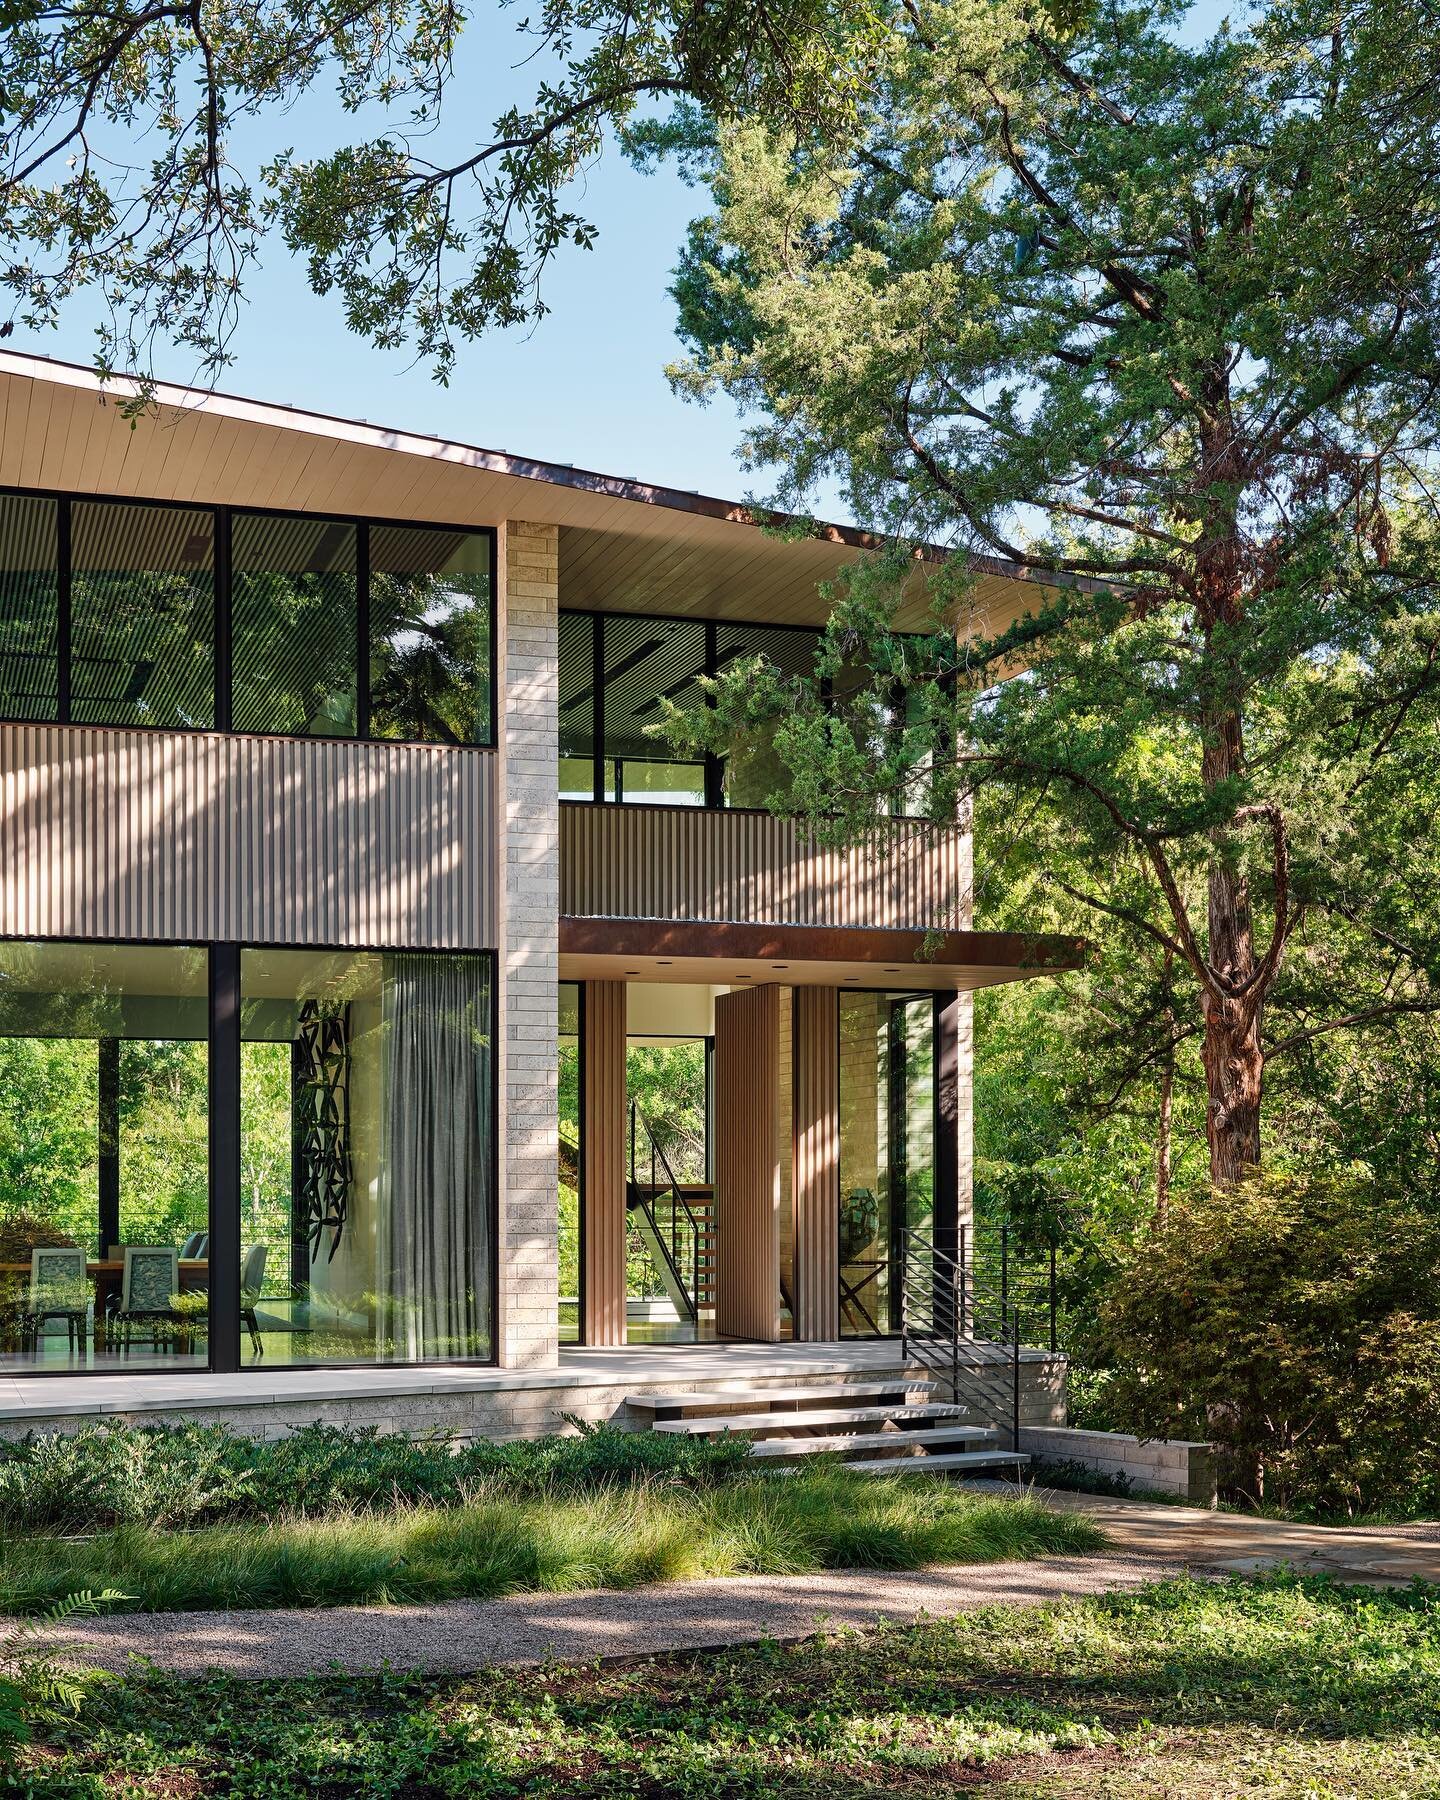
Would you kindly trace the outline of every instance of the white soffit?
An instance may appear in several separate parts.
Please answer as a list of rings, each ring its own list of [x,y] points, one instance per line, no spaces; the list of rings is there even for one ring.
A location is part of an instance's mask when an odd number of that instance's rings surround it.
[[[121,379],[102,389],[92,370],[44,358],[0,351],[0,486],[358,515],[449,524],[494,526],[513,518],[561,527],[560,584],[564,606],[818,625],[828,610],[816,588],[874,541],[850,528],[822,525],[814,536],[793,542],[765,533],[745,505],[280,405],[167,384],[157,386],[154,407],[131,422],[118,404],[134,386]],[[971,631],[988,634],[1033,608],[1046,591],[1024,571],[989,561],[978,568],[970,599]],[[920,627],[926,618],[923,575],[900,623]]]

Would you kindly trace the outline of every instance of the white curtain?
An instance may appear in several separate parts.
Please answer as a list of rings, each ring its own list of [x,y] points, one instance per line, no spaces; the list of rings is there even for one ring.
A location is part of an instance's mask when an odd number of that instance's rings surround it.
[[[489,965],[485,958],[434,954],[386,955],[382,985],[383,1101],[376,1275],[382,1307],[378,1333],[395,1361],[485,1356],[491,1353],[490,1307],[492,1242],[493,1121],[491,1115],[492,1034]],[[392,1324],[387,1332],[383,1308],[388,1300]]]

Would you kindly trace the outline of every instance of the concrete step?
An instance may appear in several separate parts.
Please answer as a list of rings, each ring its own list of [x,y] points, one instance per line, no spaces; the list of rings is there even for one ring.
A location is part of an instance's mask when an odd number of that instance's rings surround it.
[[[696,1392],[627,1395],[627,1404],[639,1410],[671,1411],[689,1408],[722,1409],[732,1407],[748,1407],[752,1410],[760,1403],[797,1405],[814,1402],[895,1398],[905,1404],[907,1395],[932,1393],[937,1383],[900,1376],[891,1380],[782,1388],[743,1387]]]
[[[915,1431],[899,1430],[793,1438],[774,1438],[754,1443],[751,1454],[773,1460],[837,1451],[876,1450],[912,1454],[938,1444],[955,1445],[968,1444],[972,1449],[995,1448],[996,1431],[985,1426],[929,1426]]]
[[[1030,1462],[1028,1454],[996,1450],[935,1455],[913,1455],[905,1457],[860,1459],[845,1462],[842,1467],[856,1472],[874,1474],[895,1473],[899,1467],[906,1473],[922,1471],[929,1474],[977,1472],[998,1467],[1020,1468]]]
[[[819,1408],[804,1412],[786,1413],[763,1412],[666,1420],[657,1420],[652,1428],[659,1432],[692,1435],[716,1435],[729,1431],[763,1434],[768,1436],[821,1426],[857,1424],[882,1424],[888,1421],[922,1424],[929,1421],[953,1420],[965,1417],[966,1409],[956,1405],[922,1404],[841,1408]]]

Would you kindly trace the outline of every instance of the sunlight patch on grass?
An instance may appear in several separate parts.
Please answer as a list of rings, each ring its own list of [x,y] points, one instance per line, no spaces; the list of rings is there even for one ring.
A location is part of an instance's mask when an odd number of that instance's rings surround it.
[[[420,1506],[207,1527],[184,1535],[133,1525],[80,1541],[13,1535],[0,1541],[0,1611],[32,1612],[78,1587],[109,1585],[134,1596],[137,1609],[154,1611],[418,1602],[487,1597],[513,1591],[563,1591],[748,1574],[791,1574],[826,1569],[911,1569],[937,1563],[967,1563],[1089,1552],[1103,1541],[1095,1527],[1079,1516],[1051,1513],[1032,1500],[981,1497],[944,1483],[857,1476],[833,1467],[810,1469],[783,1479],[762,1475],[705,1488],[638,1484],[580,1496],[490,1497],[452,1508]]]

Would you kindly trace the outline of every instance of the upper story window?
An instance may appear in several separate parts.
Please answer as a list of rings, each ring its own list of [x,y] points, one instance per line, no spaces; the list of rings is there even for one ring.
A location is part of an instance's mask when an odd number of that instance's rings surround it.
[[[559,721],[561,797],[566,799],[690,806],[759,806],[786,783],[786,773],[767,733],[737,738],[725,755],[690,761],[679,759],[659,730],[667,702],[684,709],[705,704],[701,679],[747,656],[762,655],[789,674],[811,673],[819,634],[813,630],[617,614],[561,613]]]
[[[0,492],[0,717],[21,720],[481,745],[493,743],[493,532],[341,518]]]
[[[786,677],[813,677],[821,632],[812,628],[618,614],[561,612],[559,624],[559,745],[560,797],[565,800],[759,810],[789,789],[790,773],[777,750],[773,725],[733,733],[721,753],[691,762],[679,759],[661,730],[667,701],[684,710],[706,704],[702,677],[717,674],[748,658],[761,657]],[[914,690],[877,688],[863,668],[849,666],[821,685],[824,701],[862,743],[880,751],[918,697]],[[905,791],[885,810],[928,816],[931,799],[929,766],[918,766]]]

